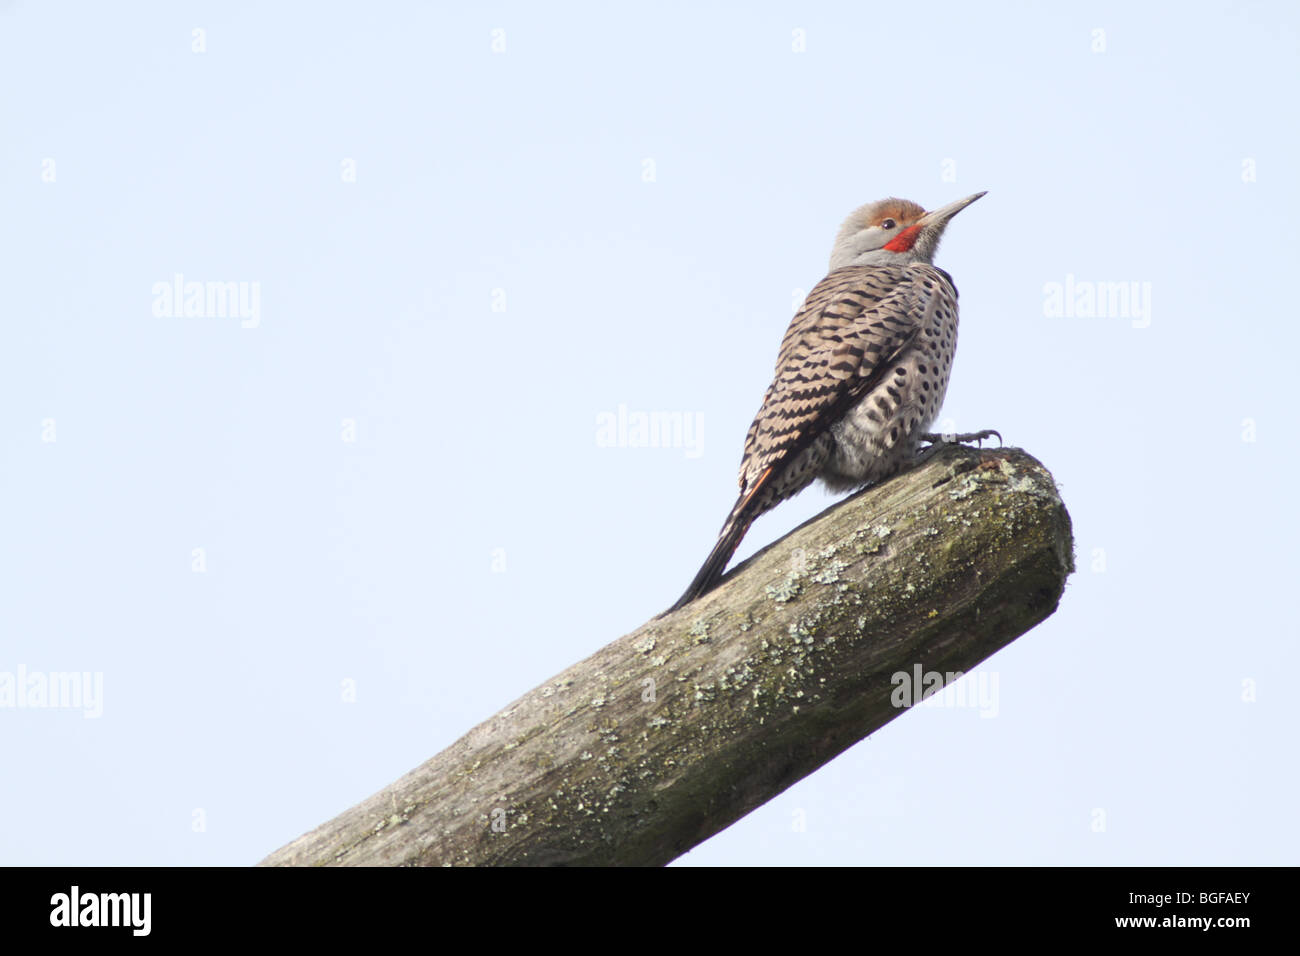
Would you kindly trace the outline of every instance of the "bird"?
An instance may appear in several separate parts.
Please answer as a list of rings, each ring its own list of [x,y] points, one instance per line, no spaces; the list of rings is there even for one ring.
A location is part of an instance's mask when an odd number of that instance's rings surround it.
[[[909,200],[887,198],[859,207],[846,218],[833,243],[828,273],[810,292],[782,338],[773,379],[746,435],[739,475],[739,495],[723,525],[714,548],[681,598],[666,613],[678,610],[715,587],[753,520],[819,479],[831,492],[843,491],[884,481],[937,450],[941,438],[927,432],[940,410],[947,387],[957,339],[958,293],[950,274],[931,264],[946,227],[954,216],[987,193],[980,192],[930,211]],[[981,439],[997,433],[990,430],[969,435],[942,436],[951,442]],[[921,440],[930,441],[930,448],[918,451]]]

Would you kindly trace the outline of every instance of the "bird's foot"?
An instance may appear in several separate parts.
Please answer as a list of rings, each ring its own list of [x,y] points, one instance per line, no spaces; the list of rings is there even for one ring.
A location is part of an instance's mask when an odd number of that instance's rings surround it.
[[[990,429],[986,429],[978,432],[958,434],[946,433],[942,434],[928,433],[921,436],[921,440],[929,443],[928,446],[919,450],[914,460],[914,464],[920,464],[928,460],[933,456],[946,444],[964,444],[974,442],[980,443],[982,448],[982,441],[994,436],[998,437],[999,445],[1002,445],[1002,437],[998,431]]]
[[[945,443],[964,443],[977,442],[982,443],[982,441],[994,436],[998,438],[1000,446],[1002,442],[1002,436],[998,431],[991,429],[986,429],[978,432],[958,434],[944,433],[928,433],[921,436],[922,440],[934,445]]]

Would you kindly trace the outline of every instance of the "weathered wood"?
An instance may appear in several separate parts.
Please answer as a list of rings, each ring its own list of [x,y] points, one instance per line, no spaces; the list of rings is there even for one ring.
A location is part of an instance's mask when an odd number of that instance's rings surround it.
[[[921,467],[838,504],[750,559],[711,593],[676,613],[654,619],[529,693],[384,790],[267,857],[263,865],[651,865],[667,863],[777,794],[902,712],[891,700],[892,675],[914,671],[965,672],[1055,611],[1073,564],[1071,522],[1048,471],[1017,448],[982,451],[949,446]]]

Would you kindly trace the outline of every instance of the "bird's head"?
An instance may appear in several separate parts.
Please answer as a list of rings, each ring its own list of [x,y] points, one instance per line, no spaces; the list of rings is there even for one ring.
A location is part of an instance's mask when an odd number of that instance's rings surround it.
[[[914,202],[895,198],[889,198],[860,207],[845,220],[835,241],[830,262],[831,271],[849,266],[899,264],[921,261],[931,262],[947,224],[954,215],[986,193],[980,192],[929,212]]]

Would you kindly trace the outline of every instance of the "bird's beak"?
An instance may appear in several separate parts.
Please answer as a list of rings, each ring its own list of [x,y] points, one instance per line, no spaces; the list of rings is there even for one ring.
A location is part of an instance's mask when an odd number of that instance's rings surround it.
[[[925,214],[916,224],[924,227],[934,225],[938,225],[942,228],[950,218],[975,201],[985,195],[987,191],[982,191],[934,210]]]

